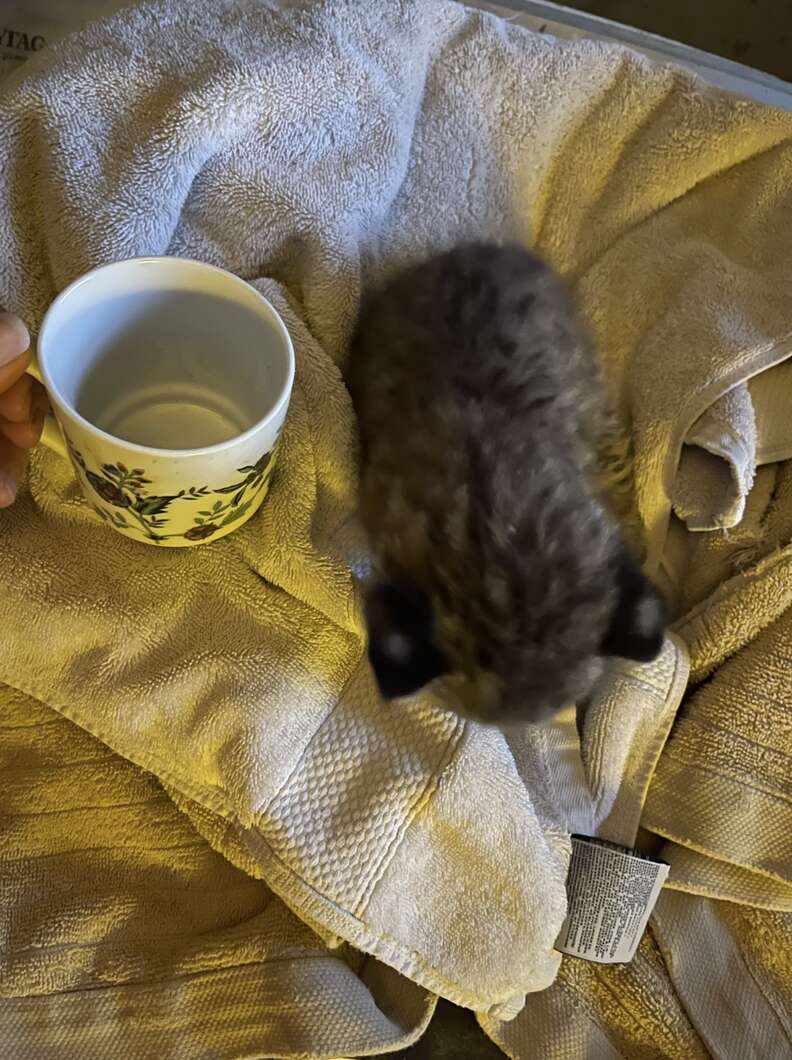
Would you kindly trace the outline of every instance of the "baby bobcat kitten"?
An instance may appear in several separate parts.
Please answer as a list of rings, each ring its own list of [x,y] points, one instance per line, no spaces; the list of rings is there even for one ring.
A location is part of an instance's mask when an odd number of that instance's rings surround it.
[[[460,713],[498,724],[541,720],[560,706],[587,698],[609,654],[650,661],[662,647],[664,614],[660,597],[639,570],[620,532],[619,518],[629,507],[629,480],[625,441],[608,407],[595,356],[561,280],[536,257],[518,246],[465,245],[403,272],[365,301],[352,350],[349,382],[360,423],[363,456],[360,512],[370,540],[377,575],[366,599],[370,659],[384,697],[407,696],[444,673],[459,675],[453,682]]]

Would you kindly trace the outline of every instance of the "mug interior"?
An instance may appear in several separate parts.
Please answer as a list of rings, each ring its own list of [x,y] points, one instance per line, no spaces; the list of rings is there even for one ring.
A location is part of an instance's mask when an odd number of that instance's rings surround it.
[[[275,412],[287,400],[293,374],[293,355],[287,329],[267,301],[244,281],[211,266],[181,259],[153,258],[118,262],[86,275],[60,295],[47,313],[39,341],[39,358],[46,383],[65,407],[105,433],[140,447],[170,450],[196,450],[220,445],[245,433]]]

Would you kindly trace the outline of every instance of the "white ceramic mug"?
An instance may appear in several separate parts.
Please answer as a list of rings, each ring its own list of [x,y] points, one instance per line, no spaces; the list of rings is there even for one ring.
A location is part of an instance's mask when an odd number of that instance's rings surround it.
[[[44,383],[57,423],[47,423],[42,441],[70,457],[88,503],[108,526],[138,541],[165,547],[183,547],[216,540],[238,528],[254,514],[266,496],[293,384],[294,350],[286,327],[270,303],[249,284],[219,268],[191,260],[153,256],[122,261],[96,269],[71,284],[52,303],[41,326],[32,373]]]

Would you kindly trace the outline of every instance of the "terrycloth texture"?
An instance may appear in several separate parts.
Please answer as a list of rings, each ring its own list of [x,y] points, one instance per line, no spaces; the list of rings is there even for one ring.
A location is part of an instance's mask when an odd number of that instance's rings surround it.
[[[605,357],[612,386],[635,430],[639,501],[655,559],[662,543],[680,446],[689,426],[728,388],[786,356],[792,116],[718,96],[691,78],[606,45],[551,42],[446,3],[294,3],[283,13],[264,3],[164,1],[123,14],[33,62],[4,88],[0,146],[0,302],[37,325],[52,294],[88,267],[133,254],[180,253],[222,265],[254,282],[281,310],[296,342],[299,376],[276,475],[266,509],[233,537],[190,553],[159,553],[108,533],[81,501],[69,471],[54,456],[36,454],[27,493],[0,520],[0,617],[5,639],[0,678],[53,707],[165,782],[205,835],[232,859],[240,850],[276,893],[329,943],[347,939],[429,989],[483,1012],[514,1015],[523,993],[546,986],[558,968],[552,945],[563,917],[568,836],[544,785],[549,766],[529,740],[518,765],[504,737],[461,722],[426,697],[399,711],[382,709],[368,674],[354,586],[345,557],[354,502],[354,423],[340,372],[363,275],[471,235],[517,235],[549,257],[575,285]],[[596,773],[618,764],[621,735],[587,721],[583,736],[589,788],[625,822],[632,822],[686,660],[670,641],[662,669],[615,677],[638,716],[632,734],[645,743],[624,799]]]
[[[792,914],[755,909],[664,891],[634,960],[628,965],[597,965],[565,957],[557,979],[547,991],[529,996],[522,1012],[510,1023],[484,1016],[479,1018],[482,1026],[512,1060],[651,1060],[660,1056],[666,1060],[765,1060],[789,1056],[792,1047]]]
[[[9,688],[0,688],[0,946],[0,1056],[9,1060],[123,1056],[135,1060],[217,1060],[251,1056],[287,1057],[356,1055],[408,1044],[421,1034],[433,1010],[433,999],[409,980],[347,948],[333,952],[260,881],[232,866],[203,840],[165,794],[160,784],[57,713]]]
[[[761,469],[742,523],[733,533],[692,535],[685,561],[678,561],[671,579],[679,584],[677,596],[685,612],[674,628],[689,648],[692,683],[699,685],[688,698],[663,750],[649,790],[642,825],[669,840],[663,855],[672,864],[668,887],[755,906],[781,910],[792,909],[792,706],[792,462]]]
[[[712,404],[693,425],[685,438],[672,491],[673,510],[690,530],[729,529],[741,525],[758,467],[792,458],[792,424],[788,412],[792,398],[792,364],[784,362],[760,374],[749,382],[738,384]]]
[[[740,1060],[762,1060],[792,1056],[792,913],[771,912],[667,892],[660,897],[653,920],[653,931],[665,960],[675,989],[682,999],[687,1013],[713,1057]]]
[[[670,637],[659,657],[652,663],[639,667],[622,660],[614,660],[607,682],[587,709],[581,725],[573,707],[562,712],[551,722],[508,733],[506,737],[519,773],[530,787],[539,818],[547,828],[600,837],[629,847],[634,844],[648,785],[682,697],[689,672],[686,650],[678,638]]]
[[[789,608],[792,579],[792,547],[788,547],[746,574],[736,576],[679,628],[691,646],[693,675],[703,676],[711,666],[714,645],[719,656],[729,648],[728,634],[741,637],[742,647],[729,657],[685,704],[661,756],[650,787],[642,824],[648,829],[725,864],[755,873],[758,896],[765,878],[775,894],[784,888],[792,898],[792,709],[790,699],[792,664],[792,612]],[[719,893],[711,883],[706,892],[737,900],[729,870]],[[769,624],[756,630],[756,615]],[[754,905],[765,902],[749,896]]]
[[[715,401],[698,419],[685,437],[673,489],[672,500],[674,511],[690,530],[726,529],[738,525],[743,516],[746,501],[752,485],[757,464],[757,434],[754,408],[747,384],[739,384]]]
[[[696,1031],[670,981],[667,968],[652,933],[649,929],[640,942],[635,958],[627,965],[601,965],[564,957],[557,980],[548,990],[528,997],[525,1007],[515,1020],[505,1023],[489,1017],[480,1017],[480,1024],[512,1060],[640,1060],[661,1057],[665,1060],[709,1060],[710,1055]],[[726,1053],[721,1060],[733,1060]]]

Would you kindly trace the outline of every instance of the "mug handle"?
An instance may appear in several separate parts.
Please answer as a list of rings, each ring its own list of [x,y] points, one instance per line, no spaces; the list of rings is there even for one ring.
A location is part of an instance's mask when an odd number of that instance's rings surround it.
[[[44,445],[65,458],[69,456],[65,440],[57,420],[50,409],[46,415],[40,441]],[[26,372],[43,385],[44,383],[36,355],[35,349],[31,345],[31,359]]]

